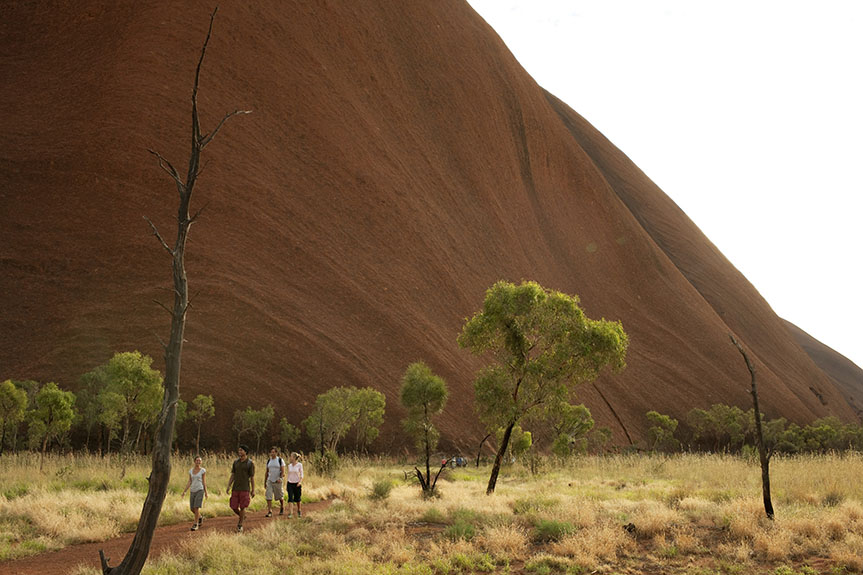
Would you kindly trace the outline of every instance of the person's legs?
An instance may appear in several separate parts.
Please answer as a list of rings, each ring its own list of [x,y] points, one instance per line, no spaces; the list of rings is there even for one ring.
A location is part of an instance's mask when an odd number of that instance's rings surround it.
[[[245,519],[246,515],[246,510],[250,504],[250,492],[238,492],[237,502],[238,500],[238,509],[237,514],[239,517],[238,525],[237,527],[239,532],[242,532]]]
[[[240,516],[240,511],[239,492],[233,491],[231,494],[229,505],[231,509],[236,515]]]
[[[266,490],[265,494],[267,505],[267,510],[266,517],[272,517],[272,502],[274,495],[274,483],[268,480],[266,482]]]
[[[279,514],[282,515],[284,514],[284,498],[279,498],[280,511]]]

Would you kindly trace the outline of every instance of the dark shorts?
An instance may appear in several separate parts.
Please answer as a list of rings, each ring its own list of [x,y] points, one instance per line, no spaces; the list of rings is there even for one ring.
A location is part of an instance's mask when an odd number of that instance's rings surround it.
[[[251,498],[250,497],[250,491],[232,491],[229,505],[232,510],[243,509],[249,507]]]
[[[204,490],[194,492],[190,492],[190,510],[199,509],[202,507],[204,496]]]
[[[288,482],[287,485],[288,502],[290,503],[294,502],[297,503],[301,502],[302,490],[302,486],[297,483],[292,483]]]

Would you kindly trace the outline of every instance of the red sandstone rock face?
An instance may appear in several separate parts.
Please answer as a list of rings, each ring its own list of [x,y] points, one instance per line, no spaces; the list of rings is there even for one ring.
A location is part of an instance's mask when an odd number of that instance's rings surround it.
[[[621,444],[644,437],[648,409],[680,417],[693,407],[720,402],[748,406],[749,373],[727,335],[734,331],[755,357],[765,412],[803,421],[832,413],[850,421],[856,415],[847,398],[803,350],[764,300],[670,199],[580,116],[537,86],[487,25],[463,1],[395,2],[256,2],[221,7],[202,72],[199,105],[205,130],[212,129],[225,112],[246,107],[255,113],[231,120],[204,154],[208,163],[192,202],[207,209],[191,233],[186,259],[193,299],[183,359],[182,395],[214,394],[218,421],[209,439],[229,445],[233,410],[273,403],[279,416],[299,425],[318,393],[336,385],[374,386],[388,395],[388,418],[377,449],[401,447],[398,381],[408,363],[422,358],[450,384],[451,400],[440,424],[449,444],[471,446],[483,433],[472,412],[472,374],[482,364],[454,343],[464,319],[480,308],[485,289],[498,279],[529,280],[579,296],[589,316],[621,320],[631,339],[627,370],[580,389],[580,397]],[[73,387],[77,377],[119,351],[137,349],[162,361],[156,334],[167,338],[168,318],[152,300],[170,301],[170,264],[141,217],[149,217],[171,236],[177,193],[146,150],[153,147],[181,167],[187,160],[191,85],[211,6],[202,2],[135,2],[116,9],[94,1],[48,4],[12,1],[0,8],[0,68],[2,75],[0,138],[0,378],[51,380]]]

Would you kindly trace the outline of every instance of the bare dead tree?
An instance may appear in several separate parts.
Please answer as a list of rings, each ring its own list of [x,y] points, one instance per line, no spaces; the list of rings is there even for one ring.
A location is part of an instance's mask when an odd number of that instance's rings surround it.
[[[770,520],[774,520],[774,512],[770,492],[769,462],[771,454],[769,453],[765,444],[763,436],[761,416],[759,408],[758,396],[756,384],[756,374],[755,369],[747,354],[742,346],[732,334],[729,334],[731,341],[742,355],[749,371],[751,375],[751,393],[753,401],[756,432],[762,476],[762,482],[763,502],[766,515]]]
[[[171,472],[171,446],[176,419],[176,410],[179,397],[179,381],[186,314],[190,306],[184,262],[185,246],[190,227],[200,215],[201,209],[190,216],[190,201],[195,183],[201,172],[200,156],[202,152],[231,117],[251,112],[246,110],[238,110],[226,114],[211,133],[201,133],[197,105],[200,71],[211,35],[217,8],[211,14],[209,27],[196,69],[192,97],[192,139],[188,170],[184,181],[171,163],[156,151],[148,150],[157,158],[159,167],[169,175],[176,185],[179,196],[177,237],[172,248],[165,241],[154,224],[146,218],[154,235],[172,259],[174,294],[174,309],[168,309],[172,317],[169,343],[162,342],[165,355],[165,365],[164,396],[159,418],[152,458],[152,469],[149,479],[149,486],[134,539],[123,561],[116,567],[109,567],[109,559],[99,550],[103,575],[139,575],[148,557],[154,531],[165,499]]]
[[[440,468],[434,477],[433,482],[430,475],[430,471],[427,470],[427,474],[425,478],[418,467],[414,467],[417,478],[418,477],[423,494],[427,496],[432,496],[435,492],[436,484],[439,477],[443,470],[444,470],[451,460],[451,458],[443,460]]]

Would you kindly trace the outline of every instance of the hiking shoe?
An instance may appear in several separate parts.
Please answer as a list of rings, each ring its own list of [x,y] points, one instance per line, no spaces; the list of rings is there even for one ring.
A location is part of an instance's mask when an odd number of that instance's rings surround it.
[[[239,524],[238,524],[237,528],[237,532],[240,533],[244,532],[243,531],[243,525]]]
[[[302,515],[301,511],[298,511],[297,516],[298,518],[302,517]]]
[[[293,517],[293,513],[291,512],[288,513],[288,518],[292,518]]]
[[[204,516],[199,516],[197,523],[200,526],[202,523],[204,518],[202,517]]]
[[[193,524],[190,529],[192,531],[197,531],[199,527],[199,525],[197,522]]]
[[[265,516],[265,517],[270,518],[268,517],[272,517],[272,511],[268,511]]]

